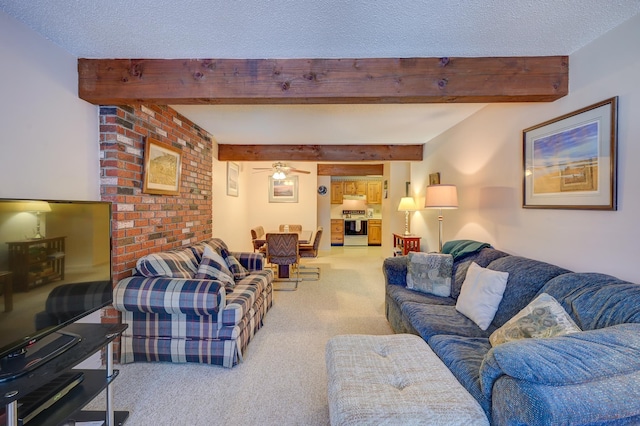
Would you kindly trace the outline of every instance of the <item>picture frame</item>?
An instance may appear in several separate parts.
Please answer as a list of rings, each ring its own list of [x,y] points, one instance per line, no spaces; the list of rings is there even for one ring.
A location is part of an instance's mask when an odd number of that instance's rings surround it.
[[[617,97],[613,97],[573,112],[523,130],[523,208],[554,209],[617,210]]]
[[[231,196],[238,197],[239,193],[239,175],[240,173],[239,164],[234,162],[227,162],[227,186],[226,191],[227,195]]]
[[[298,203],[298,176],[288,176],[284,179],[275,179],[270,176],[269,179],[269,203]]]
[[[182,154],[181,150],[170,145],[155,139],[148,138],[145,145],[144,160],[143,193],[151,194],[172,195],[179,195],[180,191],[181,170],[182,162]]]
[[[434,173],[429,174],[429,185],[436,185],[440,184],[440,173],[438,172]]]

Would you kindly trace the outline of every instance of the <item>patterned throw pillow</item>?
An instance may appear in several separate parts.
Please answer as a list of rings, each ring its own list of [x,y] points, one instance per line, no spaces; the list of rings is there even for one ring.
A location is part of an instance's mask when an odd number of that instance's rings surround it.
[[[451,254],[408,252],[409,259],[408,270],[406,280],[407,284],[407,288],[422,292],[444,297],[449,297],[451,293],[451,282],[453,262],[453,258]]]
[[[517,314],[501,327],[492,333],[490,337],[490,343],[494,347],[503,343],[526,338],[541,338],[559,336],[582,331],[575,323],[555,298],[546,293],[542,293]]]
[[[162,277],[188,279],[193,277],[197,270],[198,261],[192,251],[183,249],[177,249],[164,252],[152,253],[139,258],[136,264],[136,269],[139,274],[146,277]]]
[[[194,278],[197,279],[207,279],[219,281],[223,283],[227,292],[232,292],[235,285],[235,282],[231,275],[232,274],[223,258],[215,252],[210,256],[203,256],[197,272]]]
[[[235,280],[239,280],[249,275],[249,271],[243,267],[241,263],[225,249],[223,247],[221,250],[221,254],[225,261]]]

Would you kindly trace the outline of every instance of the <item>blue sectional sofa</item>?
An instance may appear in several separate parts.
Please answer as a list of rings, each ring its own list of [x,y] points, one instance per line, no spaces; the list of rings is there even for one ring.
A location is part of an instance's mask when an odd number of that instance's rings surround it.
[[[441,297],[409,289],[406,285],[408,257],[404,256],[384,259],[383,270],[386,282],[386,316],[395,333],[412,333],[422,337],[472,396],[479,402],[493,425],[623,425],[640,424],[640,285],[598,273],[576,273],[548,263],[508,254],[490,247],[478,245],[479,250],[454,253],[451,297]],[[523,339],[491,347],[489,336],[543,292],[553,296],[582,331],[557,337]],[[485,331],[456,310],[456,303],[471,261],[490,270],[508,272],[509,276],[502,300],[490,326]],[[457,241],[445,246],[445,252],[456,246]]]
[[[114,290],[113,307],[122,312],[123,322],[130,325],[121,337],[121,363],[144,361],[190,362],[211,364],[232,367],[241,361],[248,344],[263,323],[263,319],[272,305],[273,295],[273,273],[271,269],[264,269],[264,257],[261,253],[241,252],[229,252],[226,244],[220,239],[215,238],[195,244],[164,252],[150,254],[138,259],[135,274],[118,282]],[[224,259],[231,259],[242,266],[233,270],[234,279],[221,282],[222,276],[215,278],[204,272],[217,274],[220,268],[214,268],[204,260],[205,247],[226,256],[220,261],[226,263]]]

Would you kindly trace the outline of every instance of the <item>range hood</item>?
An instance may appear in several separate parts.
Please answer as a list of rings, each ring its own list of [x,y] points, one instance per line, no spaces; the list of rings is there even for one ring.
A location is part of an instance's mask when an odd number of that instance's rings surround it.
[[[343,200],[359,200],[366,201],[366,195],[352,195],[344,194],[343,196]]]

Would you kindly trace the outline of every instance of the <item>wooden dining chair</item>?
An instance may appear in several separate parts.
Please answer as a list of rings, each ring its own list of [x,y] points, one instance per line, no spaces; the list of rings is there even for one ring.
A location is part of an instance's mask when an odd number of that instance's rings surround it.
[[[299,274],[299,263],[300,259],[298,249],[298,233],[266,233],[266,261],[271,264],[277,266],[278,270],[277,276],[273,282],[281,281],[294,282],[295,286],[292,288],[274,288],[274,290],[284,290],[293,291],[297,290],[299,281],[301,281]],[[296,275],[295,279],[290,277],[292,270]]]
[[[251,229],[251,235],[254,252],[266,253],[266,249],[265,234],[263,226],[258,226]]]
[[[313,239],[313,242],[309,244],[299,244],[299,252],[300,258],[316,258],[318,255],[319,246],[323,232],[323,227],[319,226]],[[320,279],[320,274],[321,270],[319,266],[309,266],[302,264],[299,266],[300,272],[303,276],[303,281],[316,281]],[[305,275],[310,275],[310,278],[304,278]]]
[[[296,224],[289,224],[288,227],[289,232],[298,232],[302,231],[302,225]],[[285,227],[288,225],[282,224],[280,225],[279,226],[279,231],[281,232],[285,232]]]

